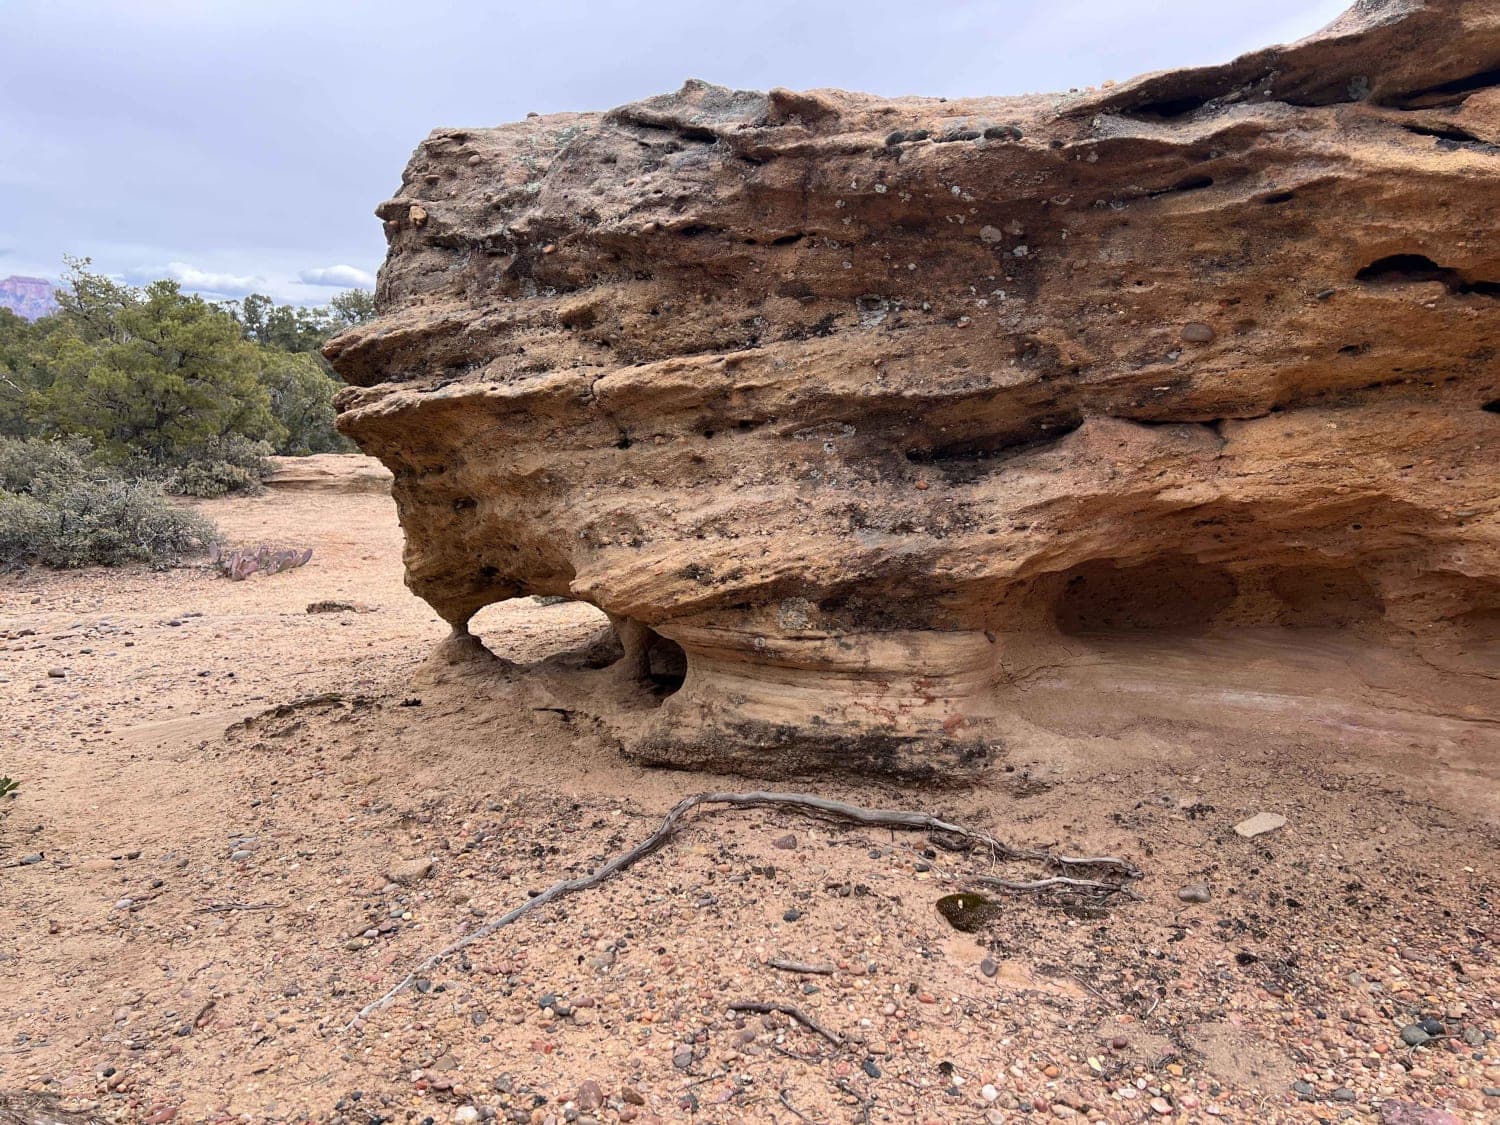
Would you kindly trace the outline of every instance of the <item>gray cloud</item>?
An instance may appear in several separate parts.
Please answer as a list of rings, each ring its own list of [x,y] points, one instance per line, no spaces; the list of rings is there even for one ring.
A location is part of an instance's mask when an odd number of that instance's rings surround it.
[[[373,275],[356,267],[341,264],[329,267],[301,270],[298,278],[305,284],[323,287],[335,287],[343,289],[358,288],[373,288],[375,281]]]
[[[241,276],[228,273],[203,270],[184,262],[171,262],[158,276],[164,276],[176,281],[186,290],[228,297],[242,297],[268,288],[267,279],[257,276]],[[151,277],[151,270],[135,270],[136,276]]]

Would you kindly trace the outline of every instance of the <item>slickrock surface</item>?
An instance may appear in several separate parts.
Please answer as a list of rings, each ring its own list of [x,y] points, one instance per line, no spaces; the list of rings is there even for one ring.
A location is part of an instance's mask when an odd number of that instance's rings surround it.
[[[1099,91],[1018,98],[893,100],[835,91],[733,91],[701,82],[606,113],[541,116],[493,129],[438,129],[415,152],[397,196],[379,207],[390,243],[375,322],[337,339],[327,353],[346,380],[339,426],[394,470],[410,586],[456,628],[448,657],[484,656],[465,626],[481,606],[527,593],[583,599],[610,613],[624,648],[614,688],[653,680],[666,701],[614,715],[625,749],[644,760],[769,772],[839,766],[945,777],[982,770],[1016,711],[1016,684],[1096,650],[1180,656],[1192,638],[1240,638],[1296,654],[1331,646],[1396,671],[1382,677],[1407,710],[1493,720],[1500,630],[1500,240],[1500,5],[1474,0],[1364,2],[1318,36],[1217,67],[1155,75]]]

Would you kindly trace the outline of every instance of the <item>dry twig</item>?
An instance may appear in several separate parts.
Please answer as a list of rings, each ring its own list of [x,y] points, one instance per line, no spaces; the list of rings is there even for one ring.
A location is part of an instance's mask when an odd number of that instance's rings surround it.
[[[827,964],[815,964],[799,962],[783,958],[776,957],[768,960],[767,965],[772,968],[783,971],[792,973],[814,975],[833,975],[836,971],[836,966]]]
[[[446,959],[533,911],[576,892],[597,886],[660,849],[674,836],[687,813],[700,806],[711,805],[744,808],[784,808],[862,825],[941,832],[967,839],[988,848],[993,858],[1030,861],[1061,870],[1076,868],[1113,870],[1125,878],[1138,878],[1141,873],[1129,862],[1112,856],[1074,857],[1038,849],[1018,848],[980,830],[968,828],[925,813],[902,810],[866,808],[809,794],[754,791],[743,793],[701,793],[686,797],[670,810],[653,833],[636,846],[606,862],[590,875],[560,881],[508,912],[489,921],[420,963],[390,990],[360,1010],[345,1030],[386,1006],[427,971]],[[1121,888],[1101,882],[1100,887]]]
[[[969,881],[985,886],[1014,892],[1027,893],[1058,887],[1069,887],[1104,896],[1119,893],[1129,893],[1123,884],[1103,881],[1057,876],[1028,881],[1009,880],[993,876],[972,876]]]
[[[784,1014],[810,1030],[828,1039],[836,1046],[843,1047],[843,1039],[835,1032],[820,1024],[796,1006],[778,1002],[750,1001],[739,1001],[729,1005],[728,1010],[732,1012],[777,1013]]]
[[[790,1101],[786,1089],[781,1089],[778,1094],[778,1097],[783,1106],[792,1113],[800,1120],[805,1122],[809,1119],[794,1107]]]

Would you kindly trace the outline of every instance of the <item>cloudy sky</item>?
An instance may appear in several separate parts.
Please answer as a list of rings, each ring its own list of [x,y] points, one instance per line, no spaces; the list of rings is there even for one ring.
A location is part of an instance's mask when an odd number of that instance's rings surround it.
[[[393,192],[410,151],[432,127],[493,125],[535,112],[606,108],[679,86],[689,76],[743,88],[831,86],[886,94],[975,95],[1066,89],[1170,67],[1221,61],[1256,47],[1300,38],[1335,18],[1346,0],[873,0],[305,0],[0,0],[0,272],[58,277],[63,254],[90,255],[98,269],[135,281],[174,276],[190,289],[229,297],[260,290],[286,300],[321,302],[340,289],[369,283],[384,251],[374,205]]]

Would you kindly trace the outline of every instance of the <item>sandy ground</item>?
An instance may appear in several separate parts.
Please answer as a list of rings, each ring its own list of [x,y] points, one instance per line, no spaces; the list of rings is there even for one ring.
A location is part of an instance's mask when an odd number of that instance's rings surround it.
[[[426,972],[386,1008],[348,1024],[427,956],[559,879],[580,875],[647,835],[674,801],[697,790],[756,788],[745,780],[646,770],[622,761],[605,728],[572,705],[605,675],[566,655],[592,640],[601,621],[591,608],[520,601],[489,609],[477,623],[492,651],[523,668],[423,664],[446,628],[400,584],[400,532],[384,495],[313,489],[202,504],[232,540],[315,547],[307,568],[232,584],[200,566],[0,577],[0,770],[22,782],[0,821],[0,1121],[680,1122],[1359,1121],[1442,1123],[1500,1120],[1496,726],[1463,685],[1437,710],[1400,703],[1402,669],[1337,650],[1338,641],[1253,639],[1232,652],[1206,642],[1112,651],[1022,685],[1014,739],[982,786],[919,791],[846,779],[799,784],[843,801],[935,811],[1024,846],[1123,856],[1145,871],[1134,896],[1101,909],[1070,899],[1002,898],[977,933],[953,930],[935,903],[989,863],[913,832],[850,827],[764,809],[701,814],[663,851],[602,886],[541,909]],[[837,1044],[783,1016],[731,1012],[737,1000],[792,1004],[839,1038]],[[1286,816],[1285,828],[1246,840],[1232,826],[1262,810]],[[353,602],[366,612],[307,614],[317,600]],[[1414,1048],[1401,1035],[1425,1018],[1435,1037]],[[1209,901],[1183,902],[1178,890],[1200,883]],[[276,705],[327,693],[337,697],[278,711]],[[783,957],[827,972],[779,970]],[[1046,873],[1005,864],[1012,878]]]

